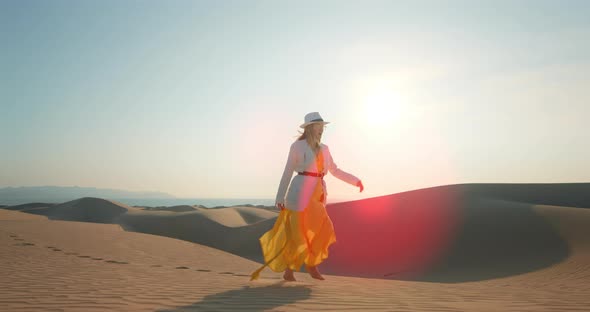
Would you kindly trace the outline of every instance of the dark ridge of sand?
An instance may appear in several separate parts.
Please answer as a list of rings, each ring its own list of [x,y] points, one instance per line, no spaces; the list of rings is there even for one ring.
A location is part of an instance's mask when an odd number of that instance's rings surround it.
[[[555,206],[589,207],[590,182],[565,184],[467,184],[442,186],[349,202],[329,204],[327,208],[336,230],[337,242],[330,249],[329,258],[319,267],[324,273],[348,276],[450,283],[476,281],[507,277],[545,269],[568,259],[572,253],[571,240],[562,233],[573,221],[590,223],[590,210]],[[277,213],[263,208],[239,207],[208,209],[199,208],[184,212],[143,210],[100,199],[81,199],[48,208],[39,207],[34,213],[47,215],[54,219],[118,223],[127,230],[177,238],[220,249],[258,262],[262,260],[258,238],[274,224]],[[590,241],[584,238],[577,242],[579,248],[589,249]],[[538,204],[553,205],[539,213]],[[572,209],[578,210],[575,221],[570,217]],[[579,224],[571,226],[581,228]]]
[[[49,217],[49,219],[72,221],[104,223],[117,223],[116,221],[119,216],[127,212],[131,208],[123,204],[104,199],[90,197],[86,197],[52,206],[43,211],[44,212],[38,211]]]
[[[5,206],[0,206],[4,209],[11,210],[17,210],[22,211],[30,209],[48,208],[56,205],[58,204],[52,203],[39,203],[35,202],[35,203],[20,204],[20,205],[9,206],[3,205]]]
[[[382,198],[392,196],[402,196],[405,194],[411,194],[415,192],[424,192],[430,190],[436,190],[464,198],[484,198],[505,200],[525,203],[584,208],[590,208],[590,183],[495,183],[472,183],[468,184],[460,184],[439,186],[403,192],[395,194],[378,197],[376,198]]]
[[[277,208],[274,206],[257,205],[247,204],[237,204],[239,205],[223,206],[218,206],[210,207],[209,209],[229,208],[238,207],[245,207],[267,209],[275,210]],[[203,208],[207,208],[209,207],[202,206]]]
[[[449,198],[440,190],[411,194],[397,198],[387,211],[382,211],[374,217],[361,217],[362,211],[378,207],[383,201],[370,201],[349,205],[330,206],[329,213],[336,228],[338,241],[330,251],[330,258],[320,266],[324,272],[338,275],[425,281],[434,282],[464,282],[498,278],[530,272],[551,266],[567,258],[570,253],[568,243],[554,226],[552,220],[539,215],[532,205],[499,200],[477,199],[462,200]],[[441,197],[439,203],[433,203],[426,198]],[[586,220],[590,225],[590,211],[581,210],[587,212]],[[568,209],[564,207],[554,207],[553,210]]]
[[[177,205],[179,206],[163,207],[145,207],[142,209],[149,211],[165,211],[178,212],[195,211],[196,209],[195,207],[187,205]]]
[[[269,211],[266,207],[256,207],[257,209],[252,209],[252,207],[235,207],[236,210],[240,215],[248,224],[252,224],[267,220],[270,218],[276,218],[277,212],[276,210],[269,210],[273,213],[262,213],[259,209],[263,209]]]
[[[328,205],[328,210],[336,229],[338,242],[330,249],[330,257],[321,266],[324,271],[339,275],[427,281],[432,282],[463,282],[489,279],[521,274],[548,267],[566,259],[570,252],[567,242],[553,224],[551,219],[538,214],[533,204],[581,207],[589,207],[590,182],[565,184],[469,184],[441,186],[363,200]],[[557,211],[565,207],[554,207]]]
[[[447,250],[441,255],[442,259],[421,276],[413,280],[436,282],[465,282],[512,276],[547,268],[564,260],[570,256],[571,251],[569,243],[555,226],[552,219],[539,214],[534,205],[509,201],[481,199],[471,199],[458,208],[458,216],[461,220],[457,227],[455,235]],[[551,210],[571,210],[576,208],[566,207],[552,207]],[[583,212],[589,212],[582,216],[590,226],[590,211]],[[585,242],[590,248],[590,238]]]
[[[175,238],[184,240],[215,248],[250,259],[261,260],[261,251],[258,238],[272,227],[276,218],[265,219],[261,221],[244,226],[230,227],[214,221],[208,215],[197,213],[158,215],[143,213],[130,213],[121,216],[119,220],[120,224],[125,230],[151,234]]]
[[[457,185],[463,188],[465,193],[473,197],[482,197],[491,198],[514,201],[533,204],[537,204],[584,208],[590,208],[590,183],[570,183],[556,184],[552,183],[540,184],[507,184],[471,184]]]
[[[175,207],[178,212],[195,210],[199,208],[210,209],[234,208],[242,207],[253,208],[257,208],[274,211],[277,209],[273,206],[257,205],[247,204],[243,204],[227,206],[222,206],[206,207],[208,206],[197,204],[199,205],[190,205],[168,206],[149,206],[135,205],[131,207],[147,210],[154,210],[152,211],[162,210],[173,211],[170,209]]]

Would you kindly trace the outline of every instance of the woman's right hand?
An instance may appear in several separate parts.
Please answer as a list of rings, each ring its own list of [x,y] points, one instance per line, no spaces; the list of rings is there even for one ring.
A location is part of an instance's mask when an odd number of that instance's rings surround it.
[[[285,207],[283,203],[276,203],[276,207],[280,210],[281,210],[281,211],[285,209]]]

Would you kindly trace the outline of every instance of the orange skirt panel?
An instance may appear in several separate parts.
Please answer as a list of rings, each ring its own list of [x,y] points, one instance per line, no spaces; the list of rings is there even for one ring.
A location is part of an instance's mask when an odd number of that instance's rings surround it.
[[[272,229],[261,236],[259,240],[265,260],[265,264],[251,275],[251,280],[257,279],[260,272],[267,266],[275,272],[282,272],[289,268],[295,271],[300,271],[301,265],[316,266],[328,257],[328,249],[330,245],[336,242],[334,227],[328,215],[323,200],[324,193],[322,180],[317,178],[317,183],[310,201],[305,210],[300,212],[286,209],[281,211]]]

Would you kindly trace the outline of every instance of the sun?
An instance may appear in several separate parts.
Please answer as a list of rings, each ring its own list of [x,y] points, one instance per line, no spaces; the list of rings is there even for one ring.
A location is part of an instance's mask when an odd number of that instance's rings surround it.
[[[359,77],[353,80],[353,86],[350,93],[353,97],[354,109],[350,111],[354,116],[354,120],[363,134],[371,137],[377,142],[382,139],[389,140],[395,137],[391,134],[400,133],[407,127],[415,113],[414,109],[410,106],[412,98],[410,96],[411,86],[403,80],[390,74],[389,76],[381,76]]]
[[[362,99],[362,106],[364,109],[364,114],[366,119],[366,123],[372,127],[381,128],[389,128],[399,117],[401,115],[404,104],[402,98],[391,83],[385,82],[378,82],[367,88]]]

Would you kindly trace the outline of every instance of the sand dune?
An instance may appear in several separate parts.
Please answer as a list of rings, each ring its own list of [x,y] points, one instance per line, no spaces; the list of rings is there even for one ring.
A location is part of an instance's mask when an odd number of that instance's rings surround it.
[[[481,198],[501,199],[502,200],[538,204],[585,208],[590,208],[590,183],[561,183],[555,184],[551,183],[541,184],[517,184],[505,183],[503,184],[472,184],[445,186],[440,188],[457,188],[461,192],[467,196]]]
[[[57,204],[49,203],[30,203],[26,204],[23,204],[11,206],[7,206],[3,205],[1,207],[5,209],[11,210],[15,210],[24,211],[32,209],[45,208],[51,207],[56,205]]]
[[[178,205],[180,206],[162,207],[155,207],[143,208],[144,210],[153,211],[165,211],[178,212],[195,211],[196,209],[195,207],[187,205]]]
[[[341,275],[443,282],[461,282],[482,280],[520,274],[548,267],[566,259],[570,254],[569,243],[562,234],[563,227],[556,227],[554,218],[540,214],[533,204],[527,202],[562,204],[574,204],[584,207],[590,207],[590,184],[554,185],[563,195],[561,200],[557,192],[549,191],[551,185],[514,185],[514,190],[508,185],[452,185],[414,191],[353,202],[330,205],[328,209],[336,228],[338,241],[331,250],[331,256],[322,266],[325,272]],[[580,217],[590,225],[590,210],[575,208],[582,211]],[[568,208],[554,206],[555,214],[564,213]]]
[[[571,205],[590,207],[590,184],[576,183],[572,184],[473,184],[442,186],[363,200],[328,205],[328,210],[336,228],[338,242],[331,247],[329,259],[320,266],[323,271],[330,274],[348,276],[438,282],[460,282],[484,280],[521,274],[549,267],[568,258],[571,253],[568,242],[561,233],[564,228],[555,226],[555,215],[568,210],[563,207],[548,208],[550,217],[540,214],[534,204]],[[180,206],[151,208],[129,207],[117,202],[94,198],[85,198],[52,206],[41,203],[4,208],[46,215],[52,219],[56,219],[120,224],[126,230],[176,238],[220,249],[258,262],[262,261],[258,237],[271,228],[277,216],[277,212],[255,207],[233,207],[210,209],[194,206]],[[585,211],[578,217],[590,223]]]
[[[132,207],[114,201],[96,198],[82,198],[77,200],[59,204],[36,203],[5,207],[5,209],[14,210],[35,214],[44,215],[53,220],[62,220],[119,224],[126,230],[176,238],[205,245],[236,254],[251,259],[261,260],[261,251],[257,238],[272,227],[278,213],[274,211],[257,207],[245,207],[207,208],[188,206],[158,207],[154,208]]]
[[[130,207],[120,203],[109,200],[97,198],[86,197],[60,204],[34,203],[6,207],[3,209],[16,210],[31,213],[44,215],[51,219],[103,223],[116,223],[118,217],[128,211]]]
[[[351,202],[327,205],[336,229],[337,241],[330,250],[330,258],[319,267],[329,280],[320,283],[300,273],[300,282],[289,284],[280,283],[280,274],[265,270],[260,281],[248,282],[248,274],[258,266],[261,259],[258,238],[274,224],[278,212],[256,207],[233,207],[210,209],[194,206],[160,207],[156,209],[128,206],[112,201],[95,198],[84,198],[61,204],[34,203],[0,208],[1,275],[8,286],[0,292],[0,311],[49,309],[53,307],[66,310],[173,311],[230,310],[316,310],[327,308],[334,310],[429,310],[525,311],[585,310],[590,303],[590,208],[590,184],[526,185],[470,184],[437,187]]]
[[[228,208],[205,209],[199,208],[193,212],[176,213],[170,212],[149,212],[138,210],[132,210],[120,217],[119,222],[124,229],[128,230],[176,238],[201,244],[236,254],[251,259],[261,259],[261,252],[259,243],[257,238],[270,229],[274,223],[277,213],[263,209],[246,207],[232,207]]]
[[[0,311],[289,311],[316,311],[321,310],[344,311],[585,311],[590,304],[590,254],[588,250],[587,214],[590,210],[550,206],[533,206],[534,210],[544,217],[550,219],[569,244],[569,253],[566,259],[547,268],[508,277],[461,283],[432,283],[336,276],[326,275],[327,281],[316,281],[303,274],[297,274],[298,282],[282,283],[279,274],[264,270],[259,281],[250,282],[247,275],[260,264],[219,250],[181,240],[122,230],[118,225],[80,222],[49,220],[45,217],[4,209],[0,211],[0,275],[3,283],[0,292]]]
[[[245,226],[271,218],[277,218],[278,213],[264,209],[247,207],[229,207],[227,208],[221,208],[213,209],[199,208],[198,210],[201,214],[218,223],[230,227],[236,227]]]

